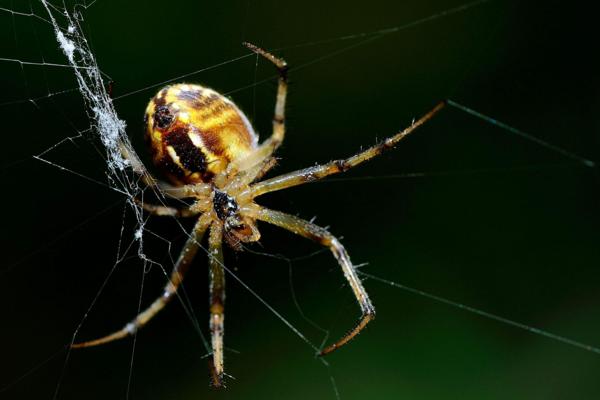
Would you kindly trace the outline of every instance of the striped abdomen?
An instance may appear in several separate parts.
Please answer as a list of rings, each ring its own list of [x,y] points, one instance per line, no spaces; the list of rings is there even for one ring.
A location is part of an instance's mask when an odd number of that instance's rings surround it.
[[[172,182],[179,185],[211,181],[216,174],[224,170],[231,161],[243,157],[256,148],[258,138],[245,115],[231,101],[215,91],[198,85],[186,84],[177,84],[162,88],[147,106],[145,117],[146,129],[146,137],[151,149],[154,164],[165,173]]]

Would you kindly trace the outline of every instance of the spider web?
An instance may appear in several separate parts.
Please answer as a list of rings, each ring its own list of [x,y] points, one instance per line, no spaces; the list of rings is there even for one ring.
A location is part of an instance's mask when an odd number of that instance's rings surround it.
[[[189,78],[187,73],[178,74],[161,81],[109,96],[111,78],[100,69],[93,48],[86,33],[86,13],[96,2],[68,6],[41,1],[22,9],[12,4],[0,9],[12,21],[16,47],[21,52],[27,46],[21,42],[30,40],[35,44],[15,57],[9,50],[1,50],[8,57],[0,57],[0,61],[14,64],[26,85],[26,95],[15,98],[3,98],[0,104],[8,108],[17,105],[32,107],[42,115],[62,113],[61,121],[74,133],[36,154],[35,158],[68,173],[91,182],[106,187],[126,200],[122,213],[116,260],[73,333],[73,341],[101,295],[106,297],[105,288],[117,269],[131,258],[142,261],[141,280],[137,309],[143,308],[151,296],[145,288],[146,280],[151,267],[156,266],[166,276],[173,260],[155,260],[146,254],[146,241],[152,238],[162,243],[168,254],[177,254],[178,247],[157,230],[148,227],[148,222],[134,199],[143,199],[149,194],[139,175],[146,172],[130,141],[125,122],[115,110],[114,101],[123,100],[141,93],[149,97],[154,89],[170,81],[177,81]],[[506,167],[472,168],[401,174],[367,175],[336,178],[338,182],[363,180],[377,184],[381,178],[390,179],[447,176],[514,171],[519,169],[548,170],[573,166],[571,160],[589,167],[594,164],[575,153],[489,117],[472,108],[453,102],[454,107],[483,121],[490,127],[496,125],[501,131],[518,135],[534,141],[537,146],[559,154],[559,159],[568,162],[519,165],[511,169]],[[296,71],[311,67],[357,47],[369,45],[377,40],[407,28],[441,20],[455,13],[462,12],[486,2],[478,2],[457,5],[423,18],[415,18],[406,24],[384,29],[343,36],[323,35],[334,39],[318,39],[302,43],[282,46],[286,51],[332,45],[337,48],[328,51],[322,56],[311,56],[297,64]],[[307,344],[314,352],[320,347],[314,339],[308,339],[304,329],[297,328],[271,302],[263,299],[237,272],[226,265],[228,276],[243,286],[272,313]],[[545,336],[592,352],[598,352],[597,348],[586,344],[490,314],[479,312],[484,316],[525,329],[537,335]],[[77,157],[88,157],[79,153],[82,142],[104,160],[106,167],[105,176],[99,176],[77,164]],[[203,319],[197,318],[184,289],[181,296],[181,303],[200,338],[207,354],[211,351],[202,333]],[[272,80],[271,76],[256,78],[257,69],[253,68],[253,82],[247,85],[240,84],[227,91],[228,95],[250,89],[254,100],[261,84]],[[191,74],[221,69],[231,64],[249,60],[255,68],[254,56],[243,54],[210,65]],[[44,40],[32,38],[18,31],[16,21],[22,18],[31,26],[36,26],[36,35],[45,35]],[[65,373],[73,362],[68,354],[54,396],[61,398],[65,390]],[[302,310],[295,296],[294,303],[313,328],[327,339],[329,332]],[[135,346],[135,340],[127,366],[127,396],[132,380]],[[62,55],[46,50],[46,39],[52,33]],[[381,280],[390,286],[407,290],[406,286],[365,272],[363,276]],[[477,313],[478,309],[453,302],[446,302],[456,307]],[[288,257],[283,257],[290,268],[301,261]],[[78,113],[65,113],[73,103],[78,108]],[[69,154],[70,149],[72,167],[60,157]],[[149,193],[159,201],[166,202],[159,192]],[[342,307],[336,314],[352,314],[352,310]],[[78,99],[71,103],[63,104],[62,96]],[[176,221],[180,234],[185,235],[186,227]],[[129,153],[129,159],[122,158],[122,146]],[[328,373],[338,397],[333,374]],[[68,84],[67,76],[76,78],[73,85]],[[424,296],[428,293],[413,290],[414,294]],[[228,324],[228,335],[235,328]],[[107,324],[99,324],[102,329],[106,329]],[[59,85],[50,87],[56,80]],[[3,168],[13,167],[13,162]],[[342,398],[346,397],[342,386]],[[36,68],[42,72],[31,72]],[[385,128],[377,132],[388,132]]]

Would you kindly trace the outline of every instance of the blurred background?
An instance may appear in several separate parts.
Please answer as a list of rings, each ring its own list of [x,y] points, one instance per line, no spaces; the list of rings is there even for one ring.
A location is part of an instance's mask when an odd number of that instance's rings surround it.
[[[336,399],[397,399],[595,399],[600,395],[600,355],[448,305],[373,279],[364,282],[378,310],[377,319],[352,343],[326,358],[329,368],[313,356],[315,351],[233,278],[228,277],[226,313],[226,391],[209,388],[206,350],[194,325],[179,303],[173,303],[132,340],[71,353],[67,362],[63,350],[99,293],[76,337],[89,340],[120,327],[159,294],[165,278],[159,267],[144,272],[134,248],[126,253],[135,226],[121,193],[32,158],[66,138],[78,136],[89,124],[78,92],[47,95],[77,87],[71,70],[47,64],[65,64],[48,23],[28,13],[47,18],[38,2],[1,1],[0,12],[0,113],[2,124],[2,234],[0,361],[0,399],[78,398],[199,399]],[[270,0],[219,2],[134,0],[125,2],[102,0],[77,10],[101,69],[112,78],[116,109],[141,157],[148,161],[142,137],[142,113],[161,82],[249,54],[240,42],[251,41],[284,56],[291,66],[287,134],[274,175],[348,155],[398,131],[442,99],[449,98],[592,161],[599,159],[599,82],[593,14],[582,5],[557,1],[534,4],[512,1],[488,2],[452,15],[415,22],[465,4],[459,1],[292,1],[283,3]],[[600,346],[599,171],[450,107],[391,152],[340,177],[268,195],[260,203],[315,221],[337,234],[363,272],[470,306],[589,345]],[[263,225],[261,242],[245,253],[226,252],[226,263],[235,274],[316,346],[337,339],[355,322],[360,312],[333,257],[303,239]],[[276,87],[272,65],[250,56],[184,78],[228,94],[246,112],[263,138],[269,134]],[[93,136],[86,132],[44,154],[45,159],[91,179],[106,182],[106,167]],[[167,241],[146,236],[147,255],[167,265],[178,254],[184,235],[174,220],[151,218],[147,227]],[[199,256],[186,280],[185,289],[203,334],[208,334],[206,257]],[[387,35],[356,35],[416,23]],[[101,290],[120,253],[123,259]],[[45,66],[25,65],[24,61],[45,62]]]

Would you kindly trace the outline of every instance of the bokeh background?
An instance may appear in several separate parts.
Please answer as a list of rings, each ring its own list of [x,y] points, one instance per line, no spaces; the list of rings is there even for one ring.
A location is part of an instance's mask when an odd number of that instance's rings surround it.
[[[226,328],[228,388],[219,392],[209,388],[206,353],[196,329],[180,305],[173,303],[138,335],[132,364],[133,340],[71,353],[67,364],[62,346],[68,343],[116,261],[122,225],[123,246],[131,241],[132,218],[124,215],[124,197],[112,190],[31,158],[88,126],[79,95],[73,92],[34,101],[27,100],[76,86],[69,69],[29,66],[0,59],[2,142],[2,239],[0,359],[0,399],[52,398],[67,399],[145,399],[335,399],[334,380],[341,399],[596,399],[600,394],[600,356],[373,280],[364,281],[378,310],[377,320],[351,344],[327,358],[329,369],[313,356],[315,352],[235,280],[228,278]],[[540,4],[506,1],[490,2],[454,15],[436,19],[360,44],[372,36],[343,40],[342,36],[401,26],[465,3],[458,1],[234,1],[228,2],[99,0],[83,12],[83,24],[102,70],[112,77],[115,97],[247,54],[240,42],[247,40],[276,51],[290,62],[289,125],[276,174],[347,155],[397,131],[441,99],[452,99],[591,160],[599,160],[599,82],[593,14],[581,3],[551,1]],[[599,172],[454,109],[449,109],[393,151],[339,178],[266,196],[262,203],[332,227],[363,271],[585,343],[600,346]],[[358,316],[357,307],[333,258],[312,243],[265,226],[261,242],[252,251],[283,255],[292,261],[247,252],[226,254],[227,266],[318,347],[327,329],[330,341],[342,335]],[[165,278],[155,266],[142,278],[142,265],[132,250],[114,272],[79,331],[78,338],[92,338],[122,326],[142,306],[157,297]],[[275,82],[256,83],[274,75],[272,66],[252,56],[187,77],[185,81],[202,83],[230,95],[244,109],[264,138],[269,133]],[[41,20],[0,11],[0,58],[64,63],[49,26]],[[44,155],[47,159],[86,176],[106,183],[105,164],[86,133]],[[139,153],[146,157],[142,136],[142,113],[156,86],[114,102]],[[186,291],[202,330],[207,335],[207,261],[200,256],[186,281]],[[171,255],[176,256],[184,236],[175,221],[152,219],[147,227],[172,242]],[[148,237],[145,246],[151,257],[169,263],[166,242]],[[45,16],[37,2],[1,1],[2,8]]]

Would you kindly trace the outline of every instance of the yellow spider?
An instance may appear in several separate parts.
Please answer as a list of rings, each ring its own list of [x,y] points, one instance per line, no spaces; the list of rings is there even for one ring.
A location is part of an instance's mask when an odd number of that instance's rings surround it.
[[[223,240],[234,249],[241,249],[241,244],[259,241],[260,235],[256,223],[262,221],[278,226],[328,247],[338,262],[361,308],[362,315],[356,326],[340,339],[322,350],[319,355],[328,354],[350,341],[375,317],[375,310],[346,251],[337,238],[323,228],[294,216],[262,207],[254,201],[257,197],[267,193],[299,185],[343,172],[392,148],[401,140],[432,117],[446,105],[442,102],[403,131],[377,144],[346,159],[334,161],[259,181],[276,162],[272,155],[282,142],[285,130],[285,106],[287,91],[287,65],[285,61],[249,43],[243,43],[251,50],[273,63],[279,72],[278,86],[272,136],[261,144],[246,116],[226,97],[208,88],[191,84],[175,84],[161,89],[149,103],[145,112],[146,137],[151,149],[154,164],[167,176],[171,184],[158,182],[143,169],[134,167],[141,174],[144,181],[172,198],[194,199],[194,203],[183,210],[160,205],[141,204],[145,209],[155,215],[188,217],[198,215],[198,219],[181,252],[162,295],[123,328],[111,334],[94,340],[73,344],[74,348],[90,347],[106,343],[132,335],[152,318],[174,297],[186,271],[198,251],[203,235],[209,229],[210,305],[210,326],[212,350],[212,378],[214,386],[222,386],[224,373],[223,352],[225,282],[222,247]],[[125,148],[122,155],[132,160]]]

